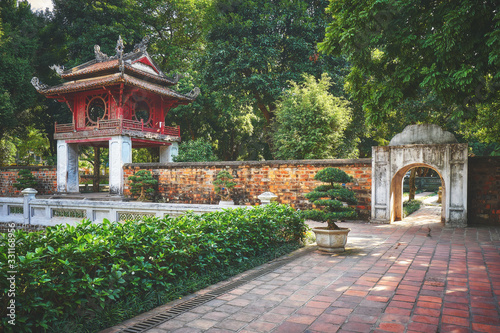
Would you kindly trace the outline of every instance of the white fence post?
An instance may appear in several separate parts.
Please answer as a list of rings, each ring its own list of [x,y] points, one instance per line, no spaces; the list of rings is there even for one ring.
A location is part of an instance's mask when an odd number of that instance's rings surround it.
[[[35,199],[35,195],[38,193],[35,189],[31,188],[27,188],[20,192],[24,195],[23,210],[24,224],[31,224],[31,211],[29,202],[34,199]]]

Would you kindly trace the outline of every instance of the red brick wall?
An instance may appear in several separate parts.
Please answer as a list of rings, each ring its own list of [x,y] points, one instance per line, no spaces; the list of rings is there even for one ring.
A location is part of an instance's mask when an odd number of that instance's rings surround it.
[[[20,169],[29,169],[38,181],[38,185],[36,189],[39,194],[52,194],[56,192],[57,188],[57,175],[56,168],[51,166],[50,167],[40,166],[29,166],[23,167],[18,166],[14,167],[4,167],[0,168],[0,196],[17,196],[21,194],[20,191],[13,186],[18,177],[18,173]]]
[[[237,184],[235,200],[237,204],[249,204],[253,205],[259,203],[257,196],[268,191],[275,193],[278,197],[278,202],[289,204],[296,208],[305,208],[311,206],[303,195],[309,192],[320,183],[314,180],[314,176],[318,170],[328,167],[337,167],[354,177],[355,181],[350,185],[357,194],[358,201],[357,209],[361,218],[368,219],[370,214],[371,186],[371,159],[358,159],[356,160],[318,160],[284,161],[217,162],[179,163],[126,164],[124,168],[125,186],[125,194],[130,196],[127,177],[141,169],[150,170],[159,181],[159,193],[167,202],[182,203],[218,203],[219,199],[214,192],[212,183],[217,173],[222,169],[226,169],[234,175]]]
[[[481,224],[489,224],[500,225],[500,157],[471,157],[468,162],[469,166],[468,177],[468,225]]]

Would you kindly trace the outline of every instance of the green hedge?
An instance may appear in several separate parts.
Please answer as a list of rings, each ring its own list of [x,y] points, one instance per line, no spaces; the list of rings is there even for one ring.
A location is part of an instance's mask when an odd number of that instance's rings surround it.
[[[306,231],[305,223],[299,213],[287,206],[275,204],[251,209],[235,209],[201,215],[188,214],[175,218],[166,217],[162,219],[152,218],[138,223],[130,221],[123,223],[104,221],[101,225],[84,220],[76,226],[62,225],[47,228],[44,232],[15,231],[17,261],[16,288],[16,332],[29,331],[54,331],[57,323],[82,322],[82,318],[93,320],[98,312],[101,316],[120,302],[145,299],[149,297],[173,294],[180,282],[238,266],[244,267],[245,263],[283,245],[299,244]],[[2,294],[0,315],[4,327],[9,328],[7,313],[9,282],[7,278],[7,234],[0,234],[1,263],[0,290]]]

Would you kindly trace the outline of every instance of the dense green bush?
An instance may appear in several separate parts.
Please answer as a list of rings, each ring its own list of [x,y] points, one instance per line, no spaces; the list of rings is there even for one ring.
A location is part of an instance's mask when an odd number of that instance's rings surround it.
[[[250,259],[263,255],[271,249],[292,244],[298,245],[307,228],[300,214],[288,206],[275,204],[251,209],[235,209],[201,215],[189,214],[175,218],[147,219],[139,223],[130,221],[123,223],[104,221],[101,225],[84,220],[76,226],[61,226],[49,227],[43,232],[33,232],[15,231],[17,262],[16,273],[16,332],[29,331],[57,331],[55,327],[64,323],[88,323],[107,313],[119,302],[141,302],[155,295],[167,295],[178,288],[178,284],[190,278],[242,265]],[[7,234],[0,234],[0,269],[1,315],[3,327],[9,328],[6,315],[8,285],[7,276]],[[67,327],[58,331],[84,331],[80,328]],[[163,298],[152,303],[153,306],[168,299]],[[127,304],[123,311],[134,305]]]
[[[200,138],[196,140],[192,141],[188,141],[184,142],[179,145],[179,150],[178,155],[174,156],[173,159],[174,162],[204,162],[217,161],[219,160],[213,151],[211,143]]]

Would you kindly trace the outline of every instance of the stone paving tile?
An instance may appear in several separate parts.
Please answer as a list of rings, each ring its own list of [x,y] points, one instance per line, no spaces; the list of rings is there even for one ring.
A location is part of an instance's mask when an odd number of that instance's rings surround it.
[[[327,254],[314,250],[290,262],[271,273],[249,282],[219,297],[152,329],[147,333],[184,332],[208,332],[215,333],[238,332],[310,332],[472,332],[500,332],[500,227],[446,228],[439,221],[439,209],[423,209],[401,222],[385,225],[362,223],[342,223],[351,229],[345,253]],[[121,324],[120,328],[165,310],[180,302],[176,302]],[[212,286],[196,294],[200,295],[216,288]]]

